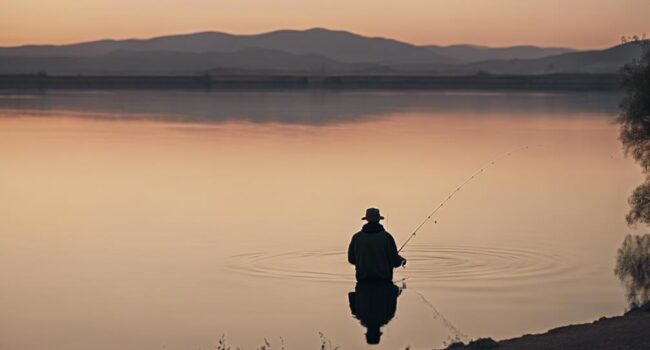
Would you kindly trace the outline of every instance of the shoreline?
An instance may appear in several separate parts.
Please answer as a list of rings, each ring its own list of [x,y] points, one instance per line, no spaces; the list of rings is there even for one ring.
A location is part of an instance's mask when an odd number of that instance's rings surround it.
[[[451,350],[474,349],[532,350],[570,349],[575,350],[645,350],[650,349],[650,302],[643,307],[628,312],[621,316],[609,317],[603,317],[591,323],[561,326],[540,334],[527,334],[520,337],[495,341],[490,338],[482,338],[468,344],[455,343],[445,349]]]
[[[146,90],[167,89],[212,90],[246,90],[250,89],[271,90],[299,90],[320,89],[343,90],[487,90],[548,91],[619,91],[621,78],[620,74],[559,74],[537,75],[502,75],[480,74],[468,76],[410,75],[285,75],[186,75],[182,76],[166,75],[141,75],[135,76],[121,75],[49,75],[41,73],[35,74],[0,75],[0,90],[37,90],[60,89],[80,90],[91,89],[142,89]]]

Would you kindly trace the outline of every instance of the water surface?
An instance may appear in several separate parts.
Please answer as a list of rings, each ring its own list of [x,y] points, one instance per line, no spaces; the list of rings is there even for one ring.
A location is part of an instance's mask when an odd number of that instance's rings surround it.
[[[344,349],[365,348],[365,331],[349,308],[348,293],[355,289],[353,268],[346,263],[345,252],[351,235],[360,228],[365,207],[378,206],[386,217],[385,226],[401,244],[428,213],[473,172],[498,156],[528,144],[529,148],[501,158],[448,202],[403,251],[410,263],[395,273],[401,291],[394,316],[382,330],[380,349],[441,347],[452,338],[510,337],[621,313],[625,307],[624,291],[612,273],[617,246],[631,229],[624,224],[627,195],[643,179],[637,166],[622,156],[615,121],[619,94],[547,94],[411,92],[168,92],[119,91],[0,95],[0,334],[1,349],[211,349],[223,333],[228,343],[250,349],[261,346],[266,338],[274,348],[304,349],[320,347],[319,332]]]

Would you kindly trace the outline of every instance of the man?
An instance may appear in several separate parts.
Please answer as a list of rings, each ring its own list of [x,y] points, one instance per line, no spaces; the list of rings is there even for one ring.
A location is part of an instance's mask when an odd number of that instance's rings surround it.
[[[377,208],[367,208],[365,217],[361,219],[368,221],[362,228],[362,230],[353,236],[348,249],[348,261],[356,267],[356,278],[358,282],[392,282],[393,276],[393,268],[405,265],[407,260],[398,254],[397,247],[394,239],[384,228],[378,221],[385,219]]]

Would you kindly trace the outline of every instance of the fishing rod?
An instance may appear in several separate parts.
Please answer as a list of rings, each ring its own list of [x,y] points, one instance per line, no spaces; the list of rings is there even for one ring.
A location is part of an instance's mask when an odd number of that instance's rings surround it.
[[[439,210],[456,194],[466,185],[474,179],[479,176],[487,169],[495,164],[499,160],[521,150],[528,149],[530,146],[524,146],[519,148],[512,150],[497,157],[492,160],[484,165],[475,172],[462,183],[454,190],[419,224],[413,232],[402,245],[398,250],[398,253],[415,237],[417,233],[433,216]],[[433,223],[438,223],[435,219]]]

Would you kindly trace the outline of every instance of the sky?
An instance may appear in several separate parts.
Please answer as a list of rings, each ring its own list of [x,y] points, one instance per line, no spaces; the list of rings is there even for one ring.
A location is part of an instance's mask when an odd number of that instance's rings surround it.
[[[0,46],[13,46],[27,44],[60,44],[102,39],[146,38],[155,36],[203,31],[218,31],[239,34],[253,34],[281,29],[305,29],[317,27],[349,31],[368,36],[388,37],[416,44],[450,44],[467,43],[492,46],[505,46],[523,44],[580,48],[605,48],[619,43],[622,35],[650,33],[650,0],[384,0],[86,0],[82,1],[58,0],[0,0]]]

